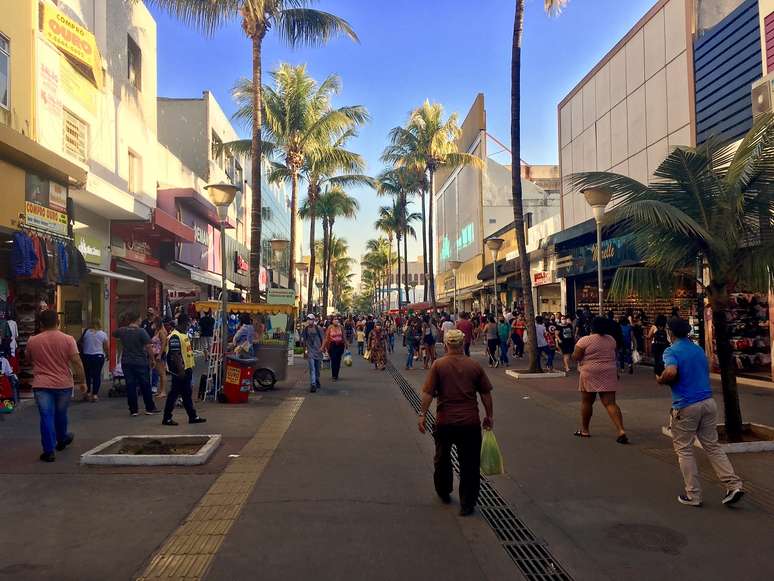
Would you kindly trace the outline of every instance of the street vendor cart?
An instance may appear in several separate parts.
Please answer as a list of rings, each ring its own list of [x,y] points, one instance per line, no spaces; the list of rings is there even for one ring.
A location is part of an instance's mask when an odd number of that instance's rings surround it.
[[[289,354],[291,348],[290,339],[293,335],[295,309],[293,305],[253,303],[227,303],[228,317],[249,318],[254,330],[252,340],[241,342],[238,346],[233,343],[234,332],[229,334],[229,326],[223,329],[221,307],[221,301],[201,301],[194,304],[198,313],[211,311],[216,321],[212,352],[208,362],[205,398],[232,403],[246,402],[250,391],[263,391],[274,388],[276,382],[286,379]],[[222,347],[224,330],[226,334],[225,366],[224,367]]]

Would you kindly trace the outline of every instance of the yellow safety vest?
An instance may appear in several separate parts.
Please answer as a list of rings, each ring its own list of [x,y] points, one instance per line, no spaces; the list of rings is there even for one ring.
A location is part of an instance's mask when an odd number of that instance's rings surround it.
[[[182,333],[176,329],[170,333],[167,344],[167,355],[169,355],[169,349],[171,344],[179,342],[180,346],[180,350],[182,353],[185,369],[191,369],[195,367],[195,359],[191,342],[187,334]]]

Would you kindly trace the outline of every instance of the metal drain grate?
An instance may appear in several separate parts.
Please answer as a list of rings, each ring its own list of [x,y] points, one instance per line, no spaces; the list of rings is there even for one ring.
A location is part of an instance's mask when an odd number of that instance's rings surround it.
[[[506,501],[484,475],[480,475],[480,491],[478,505],[481,514],[496,535],[504,549],[528,581],[572,581],[572,577],[566,572],[551,554],[545,542],[539,539],[513,511]],[[417,413],[421,410],[421,398],[409,383],[392,364],[388,363],[387,369],[410,404]],[[426,419],[429,435],[436,424],[433,413],[428,413]],[[459,474],[459,466],[456,448],[452,448],[452,464],[455,472]]]

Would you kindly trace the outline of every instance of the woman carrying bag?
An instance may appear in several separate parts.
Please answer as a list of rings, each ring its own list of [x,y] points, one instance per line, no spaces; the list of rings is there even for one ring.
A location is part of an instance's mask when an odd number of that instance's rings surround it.
[[[346,342],[344,332],[344,328],[342,327],[338,318],[334,318],[332,324],[327,327],[322,347],[323,351],[328,353],[330,358],[331,364],[332,377],[333,381],[338,381],[339,374],[343,355],[346,347]]]

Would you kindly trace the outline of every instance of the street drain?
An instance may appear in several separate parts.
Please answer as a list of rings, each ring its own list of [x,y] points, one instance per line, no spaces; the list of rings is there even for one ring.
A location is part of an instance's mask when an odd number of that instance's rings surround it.
[[[516,514],[485,476],[481,474],[480,491],[478,505],[481,514],[497,537],[504,549],[528,581],[572,581],[572,577],[566,572],[551,554],[545,542],[537,537]],[[387,369],[414,410],[418,413],[421,409],[421,398],[403,376],[392,364],[388,362]],[[434,415],[428,411],[426,419],[429,436],[436,424]],[[459,466],[456,448],[452,448],[452,466],[459,475]]]

